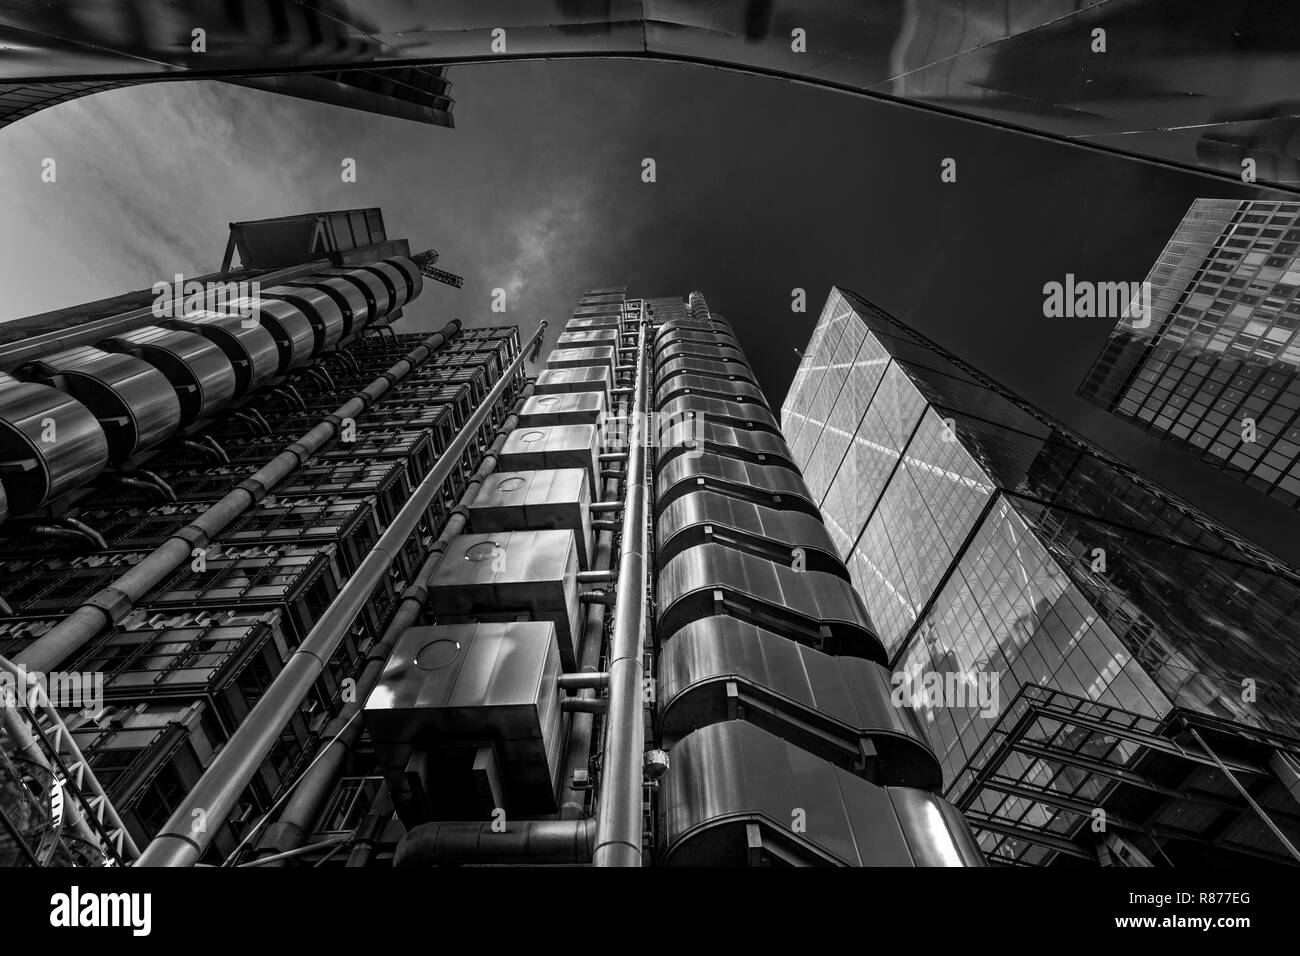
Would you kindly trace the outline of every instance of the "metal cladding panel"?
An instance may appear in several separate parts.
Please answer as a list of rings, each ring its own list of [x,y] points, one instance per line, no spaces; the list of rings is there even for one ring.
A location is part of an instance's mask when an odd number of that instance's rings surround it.
[[[735,618],[711,617],[692,622],[663,644],[658,661],[661,736],[668,745],[699,727],[740,717],[881,784],[937,789],[942,783],[942,768],[927,742],[922,722],[912,708],[893,704],[889,672],[880,664],[853,657],[832,657]],[[864,768],[857,742],[862,736],[871,739],[877,756]],[[728,689],[739,686],[739,696]]]
[[[347,325],[342,307],[324,289],[278,285],[263,291],[264,297],[286,301],[301,308],[311,322],[317,336],[317,351],[332,349],[344,335]]]
[[[606,413],[606,396],[599,391],[561,394],[546,394],[529,396],[518,416],[520,428],[548,425],[588,424],[599,425]]]
[[[391,262],[386,260],[381,260],[363,267],[380,275],[381,279],[386,279],[391,286],[390,295],[390,311],[397,309],[410,300],[410,284],[406,274]]]
[[[587,347],[601,345],[617,347],[620,336],[619,330],[611,329],[591,329],[587,330],[562,333],[556,340],[557,348]]]
[[[685,549],[708,543],[716,543],[746,551],[780,562],[793,564],[796,557],[802,557],[804,567],[850,579],[827,529],[820,520],[804,512],[780,510],[709,491],[699,491],[680,496],[659,510],[657,525],[657,558],[661,565]],[[796,547],[805,553],[801,556],[795,554]]]
[[[656,505],[661,510],[682,495],[701,490],[713,491],[783,510],[798,510],[820,518],[820,512],[798,472],[785,467],[764,465],[707,453],[696,455],[678,455],[658,470],[656,478]]]
[[[371,311],[372,321],[379,321],[391,311],[392,299],[382,279],[374,273],[362,268],[324,270],[322,274],[343,276],[358,283],[367,299],[368,303],[374,303]]]
[[[737,379],[755,382],[754,375],[747,365],[741,362],[730,362],[688,356],[670,359],[656,369],[656,383],[660,388],[673,377],[681,375],[698,375],[708,378],[728,380]]]
[[[206,338],[194,332],[149,326],[108,338],[104,343],[107,349],[136,355],[162,371],[176,391],[180,402],[183,426],[211,415],[230,401],[236,393],[236,379],[233,365],[222,349]]]
[[[319,349],[320,338],[311,320],[301,307],[282,300],[249,297],[237,300],[231,305],[254,318],[271,333],[276,341],[280,357],[278,372],[282,373],[305,364]]]
[[[447,616],[486,618],[527,612],[535,619],[554,622],[565,669],[576,668],[575,641],[579,632],[580,610],[577,593],[576,574],[578,569],[577,542],[571,531],[548,530],[462,534],[453,539],[429,589],[432,608],[445,620]]]
[[[419,268],[412,259],[402,256],[394,256],[385,261],[393,266],[402,273],[406,280],[408,289],[406,300],[408,302],[418,297],[423,289],[424,277]]]
[[[721,398],[731,401],[751,401],[765,408],[769,406],[762,392],[754,383],[740,379],[728,380],[710,376],[695,374],[674,375],[656,387],[656,404],[661,407],[674,398],[697,393]]]
[[[355,284],[339,276],[311,275],[286,284],[286,288],[318,289],[331,291],[336,296],[336,302],[341,302],[346,335],[365,327],[371,320],[370,309],[365,295]]]
[[[254,318],[250,318],[247,325],[243,318],[216,312],[203,311],[188,314],[182,318],[170,320],[170,326],[202,335],[222,350],[234,369],[237,395],[243,395],[260,387],[276,375],[279,365],[279,351],[275,340],[271,333]]]
[[[747,834],[749,824],[759,825],[764,851],[782,858],[844,866],[983,866],[984,858],[962,818],[940,797],[921,791],[882,787],[868,782],[744,721],[730,721],[703,727],[679,741],[671,753],[672,762],[663,782],[661,800],[666,848],[664,863],[679,866],[742,866],[754,860]],[[795,810],[801,810],[806,829],[797,833],[790,823]]]
[[[509,434],[498,456],[498,466],[510,470],[555,469],[577,467],[586,471],[591,489],[598,489],[600,482],[600,434],[595,425],[552,425],[516,429]]]
[[[534,395],[559,394],[577,392],[595,392],[604,396],[606,408],[612,407],[612,375],[607,367],[582,367],[584,368],[545,370],[539,374],[534,386]]]
[[[546,364],[547,368],[565,368],[606,365],[613,371],[616,365],[615,349],[611,346],[591,346],[554,349],[549,353]]]
[[[717,545],[706,544],[683,551],[661,567],[657,589],[660,639],[666,640],[693,620],[724,613],[758,624],[794,640],[821,646],[831,653],[863,657],[884,664],[889,660],[861,601],[849,582],[825,573],[794,568]]]
[[[24,514],[89,481],[107,465],[108,447],[104,432],[92,412],[73,397],[49,386],[21,381],[0,372],[0,459],[6,463],[33,462],[35,467],[3,471],[3,486],[0,490],[0,521],[7,514]],[[51,420],[54,424],[54,441],[45,440],[50,434],[46,424]]]
[[[793,458],[782,436],[763,430],[736,428],[706,419],[678,421],[666,429],[666,433],[660,438],[661,451],[656,466],[660,468],[680,454],[699,453],[699,439],[703,438],[703,450],[725,456],[766,464],[796,468]]]
[[[558,708],[559,691],[554,682],[559,666],[554,624],[539,622],[479,623],[410,627],[399,640],[365,706],[367,726],[376,742],[411,742],[430,733],[440,739],[457,738],[472,740],[487,734],[508,739],[542,739],[546,721],[541,717]]]
[[[727,323],[718,321],[681,318],[668,319],[659,326],[662,331],[689,331],[716,334],[735,334]]]
[[[117,464],[139,451],[152,447],[173,434],[181,425],[181,407],[177,394],[163,373],[149,363],[130,355],[108,352],[91,347],[80,347],[45,357],[24,368],[31,370],[31,377],[57,385],[87,407],[99,421],[107,437],[110,460]]]
[[[780,427],[775,418],[767,408],[759,404],[734,401],[700,394],[682,394],[664,403],[659,409],[660,417],[669,421],[688,420],[692,414],[705,420],[743,429],[762,429],[780,435]]]
[[[566,323],[566,329],[576,331],[587,329],[620,329],[621,323],[621,312],[615,312],[611,314],[575,316]]]
[[[674,358],[695,357],[730,363],[747,364],[747,359],[739,349],[731,345],[685,341],[672,342],[667,344],[656,341],[655,367],[659,368]]]
[[[521,530],[570,530],[580,543],[578,554],[580,570],[589,570],[594,538],[590,524],[591,493],[586,471],[580,468],[494,472],[486,478],[475,500],[469,507],[469,528],[475,533]]]
[[[458,765],[444,760],[451,750],[473,751],[490,744],[499,762],[510,810],[548,811],[554,809],[562,754],[560,694],[556,681],[561,671],[556,629],[550,621],[529,622],[473,623],[408,628],[401,636],[363,710],[364,723],[387,770],[401,772],[413,754],[427,751],[444,758],[443,767]],[[440,778],[438,784],[454,783]]]
[[[907,840],[908,847],[918,867],[981,867],[987,865],[987,859],[980,848],[967,820],[954,806],[941,796],[921,789],[891,786],[887,788],[895,814]]]
[[[655,340],[656,347],[660,352],[672,345],[691,343],[713,346],[725,346],[743,354],[734,335],[718,331],[709,332],[669,327],[662,327]]]

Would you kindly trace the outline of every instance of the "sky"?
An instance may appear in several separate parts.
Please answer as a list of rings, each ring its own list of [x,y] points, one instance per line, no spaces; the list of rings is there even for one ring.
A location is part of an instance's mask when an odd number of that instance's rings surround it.
[[[1070,424],[1093,428],[1102,414],[1073,394],[1113,326],[1111,321],[1043,317],[1043,285],[1067,275],[1100,281],[1140,281],[1194,197],[1253,195],[1249,188],[802,84],[689,64],[613,58],[458,65],[451,70],[457,127],[449,130],[206,81],[153,84],[93,95],[37,113],[0,131],[0,177],[23,185],[0,196],[0,320],[41,312],[218,268],[229,221],[374,205],[382,207],[389,234],[441,252],[440,266],[466,276],[461,291],[431,282],[407,311],[407,329],[436,329],[453,317],[472,325],[519,324],[525,334],[547,317],[549,347],[585,288],[626,284],[630,295],[660,296],[702,291],[713,310],[730,319],[773,406],[779,406],[832,284],[852,288]],[[493,289],[506,289],[506,313],[490,311]],[[57,182],[41,183],[41,162],[56,160]],[[356,159],[357,182],[342,182],[343,159]],[[941,181],[943,160],[956,160],[956,182]],[[645,158],[655,160],[655,182],[641,179]],[[807,311],[792,311],[795,289],[804,291]],[[1129,445],[1150,447],[1134,428]]]

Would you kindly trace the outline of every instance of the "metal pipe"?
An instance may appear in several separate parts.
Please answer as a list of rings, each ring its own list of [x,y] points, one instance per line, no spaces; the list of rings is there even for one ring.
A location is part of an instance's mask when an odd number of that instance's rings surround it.
[[[390,368],[242,482],[107,587],[89,598],[66,618],[14,658],[14,662],[33,670],[52,671],[107,626],[121,619],[152,588],[179,567],[191,560],[194,547],[203,547],[336,435],[343,418],[357,418],[390,388],[425,361],[460,329],[459,320],[453,320]]]
[[[365,663],[357,680],[355,696],[325,728],[321,735],[330,741],[313,760],[301,777],[291,785],[293,793],[277,820],[267,830],[261,846],[279,849],[301,845],[342,770],[348,754],[361,738],[364,726],[356,718],[379,679],[396,643],[407,629],[415,623],[427,604],[428,583],[437,572],[449,543],[466,526],[466,510],[477,495],[480,485],[496,468],[498,455],[508,436],[517,426],[519,413],[534,388],[531,380],[522,391],[511,412],[502,423],[496,437],[440,535],[431,546],[411,585],[407,587],[381,638],[367,650]]]
[[[175,497],[168,498],[160,487],[153,482],[127,475],[116,475],[113,480],[115,484],[130,488],[135,488],[143,492],[149,497],[156,496],[168,501],[175,501]]]
[[[603,698],[585,697],[563,697],[560,702],[562,712],[578,712],[594,714],[602,714],[607,712],[607,700]]]
[[[61,538],[76,541],[83,545],[89,544],[92,550],[108,550],[108,545],[99,533],[88,527],[79,528],[71,527],[64,527],[57,524],[42,524],[28,525],[20,528],[30,534],[39,537]]]
[[[140,468],[142,469],[136,469],[136,474],[143,475],[145,479],[159,489],[166,501],[173,502],[178,500],[174,491],[168,483],[160,476],[153,471]]]
[[[577,585],[586,585],[608,583],[613,582],[616,578],[616,572],[612,569],[606,569],[583,571],[577,572],[576,581]]]
[[[203,457],[213,459],[220,465],[229,464],[229,457],[225,454],[224,450],[199,441],[187,438],[179,439],[179,444],[196,452]]]
[[[621,512],[624,503],[620,500],[614,501],[606,501],[592,502],[588,509],[593,513],[598,513]]]
[[[579,594],[579,602],[585,604],[602,604],[608,606],[615,606],[616,602],[614,594],[604,590],[584,592]]]
[[[60,524],[69,528],[85,536],[94,543],[99,550],[108,550],[108,543],[98,531],[76,518],[67,515],[55,520]]]
[[[582,864],[592,861],[596,824],[594,818],[567,820],[507,822],[505,831],[495,832],[493,822],[436,822],[419,825],[408,831],[398,843],[393,862],[394,867],[501,863],[548,864]]]
[[[282,861],[299,856],[320,848],[352,841],[352,836],[349,832],[325,838],[313,844],[299,846],[292,849],[256,859],[240,866],[249,867],[261,866]]]
[[[140,857],[140,866],[189,866],[197,861],[294,714],[398,554],[409,535],[415,529],[497,401],[508,388],[525,359],[521,351],[446,450],[408,498],[386,530],[322,614],[253,709]],[[194,829],[195,810],[205,826]],[[535,334],[535,340],[545,333],[545,321]]]
[[[606,736],[597,805],[597,829],[592,860],[595,866],[637,866],[641,865],[644,742],[643,661],[646,633],[646,598],[649,584],[644,551],[649,474],[646,458],[646,406],[649,327],[643,305],[637,340],[637,356],[622,535],[616,594],[615,617],[607,670],[610,676]]]
[[[272,434],[272,430],[264,418],[260,414],[254,415],[253,410],[233,409],[228,412],[232,417],[249,425],[251,430],[255,434],[267,435]]]
[[[609,674],[605,672],[574,672],[559,675],[556,681],[557,687],[563,690],[603,689],[609,685]]]
[[[570,713],[566,736],[561,817],[567,819],[584,816],[588,789],[585,785],[574,785],[577,775],[588,771],[596,725],[594,714]],[[580,672],[598,673],[604,646],[607,608],[600,603],[586,606],[578,664]],[[596,533],[596,546],[593,565],[607,569],[601,573],[614,573],[612,567],[613,533],[602,529]],[[619,483],[616,478],[605,481],[603,497],[608,500],[619,496]],[[579,691],[579,697],[591,697],[593,692]]]

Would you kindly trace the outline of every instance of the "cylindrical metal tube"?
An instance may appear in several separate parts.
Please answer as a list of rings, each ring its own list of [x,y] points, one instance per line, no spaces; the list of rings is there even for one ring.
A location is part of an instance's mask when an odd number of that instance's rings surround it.
[[[140,866],[193,866],[223,822],[331,656],[441,487],[525,360],[528,348],[544,334],[547,324],[542,322],[532,341],[520,352],[437,462],[406,501],[383,535],[327,608],[256,705],[140,857]],[[194,830],[195,810],[202,810],[203,829]]]
[[[159,547],[106,588],[87,599],[79,608],[15,657],[13,662],[33,670],[52,671],[106,627],[123,616],[155,585],[192,558],[192,549],[204,546],[333,437],[343,419],[360,417],[366,409],[460,330],[459,320],[453,320],[294,442],[185,527],[176,532]]]
[[[644,732],[643,707],[643,659],[646,631],[646,595],[648,585],[644,552],[649,470],[646,460],[645,408],[647,395],[649,327],[643,308],[637,341],[636,375],[633,388],[632,431],[629,448],[620,558],[617,580],[615,615],[609,658],[608,720],[596,816],[596,842],[591,861],[598,866],[637,866],[641,865]]]
[[[592,672],[563,673],[556,678],[556,685],[563,690],[602,689],[608,686],[609,676],[607,672]]]
[[[582,864],[592,860],[595,821],[591,818],[566,820],[509,822],[504,832],[496,832],[491,822],[439,822],[420,825],[409,831],[398,844],[393,863],[397,867],[444,865],[505,863],[524,864]]]

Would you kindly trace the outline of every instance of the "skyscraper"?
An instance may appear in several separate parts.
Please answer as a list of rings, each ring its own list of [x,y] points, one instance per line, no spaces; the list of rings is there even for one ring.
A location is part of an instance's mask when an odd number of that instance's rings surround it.
[[[1200,460],[1241,480],[1245,485],[1296,509],[1300,503],[1300,297],[1300,203],[1239,200],[1198,199],[1193,203],[1146,279],[1151,288],[1151,314],[1121,318],[1079,393],[1135,425],[1179,445]]]
[[[927,689],[919,697],[930,741],[943,765],[945,793],[967,814],[991,860],[1010,863],[1219,861],[1247,854],[1294,861],[1300,822],[1295,801],[1300,709],[1295,617],[1300,598],[1300,575],[1064,429],[1038,410],[860,297],[835,289],[819,321],[783,408],[783,431],[887,651],[895,682]],[[964,685],[996,692],[955,702],[930,689]]]
[[[631,299],[622,288],[596,288],[584,296],[535,381],[521,377],[526,350],[540,343],[544,324],[521,349],[514,329],[447,329],[432,338],[343,334],[332,349],[305,338],[300,359],[260,385],[233,384],[220,415],[198,404],[189,430],[149,434],[146,459],[137,450],[51,490],[6,473],[6,488],[23,493],[0,578],[9,607],[0,625],[7,672],[65,667],[92,702],[66,700],[65,686],[13,711],[5,726],[6,862],[58,862],[101,854],[154,866],[217,862],[392,864],[800,865],[978,865],[984,861],[963,818],[937,791],[942,773],[911,706],[893,706],[882,644],[830,540],[733,332],[699,296]],[[267,327],[329,307],[296,291],[332,288],[354,273],[409,277],[419,291],[413,259],[399,254],[370,265],[277,281],[258,295]],[[56,379],[11,385],[79,409],[89,434],[110,428]],[[85,839],[51,838],[56,793],[83,811],[66,831]],[[72,760],[94,772],[82,790],[68,785]],[[24,425],[15,404],[0,402],[0,421]],[[68,727],[69,746],[46,745],[57,728]],[[366,400],[333,406],[366,382]],[[151,396],[183,395],[160,378]],[[63,368],[56,354],[31,368]],[[297,356],[291,336],[276,354]]]
[[[183,298],[156,289],[5,325],[0,352],[0,477],[9,507],[0,531],[0,655],[10,662],[4,670],[2,862],[132,861],[267,692],[341,591],[375,563],[373,551],[394,523],[410,526],[371,583],[364,606],[322,659],[318,673],[226,818],[213,821],[213,853],[229,853],[312,755],[323,728],[347,699],[357,671],[523,382],[518,332],[514,327],[465,330],[455,320],[435,334],[398,334],[390,325],[423,287],[422,258],[385,234],[380,211],[373,208],[232,225],[242,266],[183,284]],[[420,493],[430,472],[446,473],[436,488]]]

